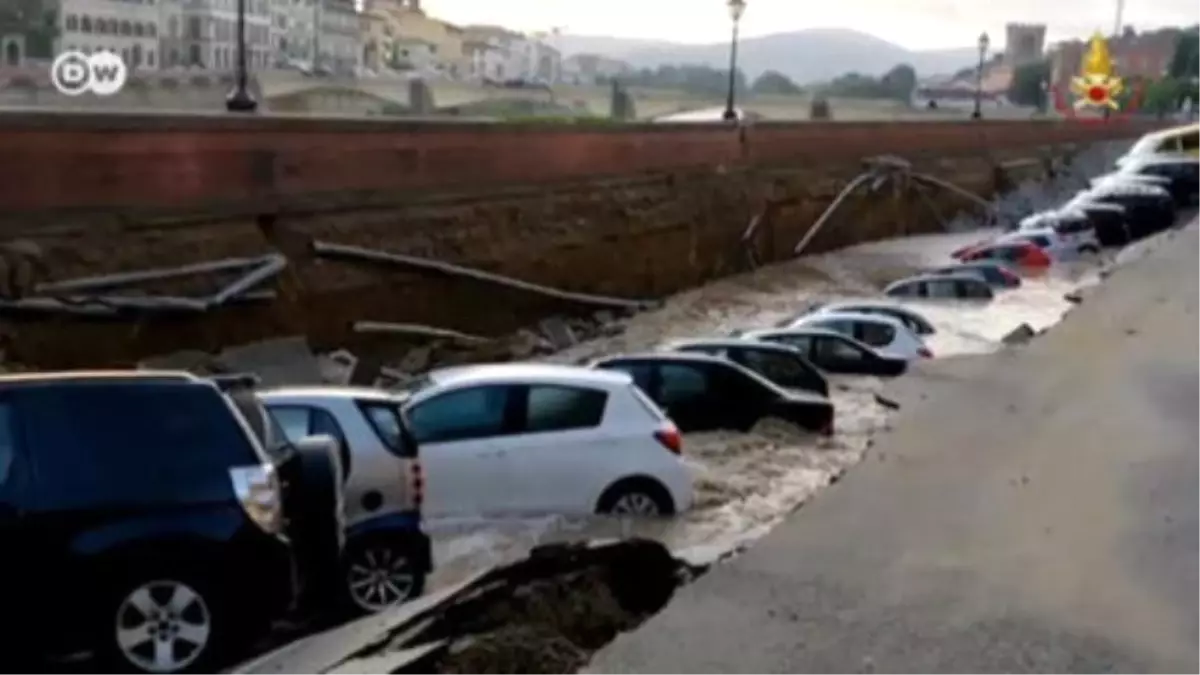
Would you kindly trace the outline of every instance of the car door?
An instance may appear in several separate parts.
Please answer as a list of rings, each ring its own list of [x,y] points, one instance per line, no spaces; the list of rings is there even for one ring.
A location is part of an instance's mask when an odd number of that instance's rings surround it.
[[[533,384],[512,389],[522,414],[513,438],[519,440],[507,454],[516,499],[521,513],[529,515],[554,514],[589,514],[594,512],[600,493],[620,471],[625,442],[619,425],[601,430],[610,394],[601,389],[553,384]]]
[[[14,406],[8,399],[0,399],[0,544],[5,552],[0,555],[0,597],[5,598],[0,613],[0,628],[5,636],[6,651],[26,646],[35,651],[43,645],[33,644],[45,623],[54,619],[54,611],[39,601],[39,590],[52,580],[44,578],[41,573],[46,568],[61,568],[62,562],[45,560],[50,551],[43,546],[45,542],[36,536],[36,515],[28,511],[31,474],[21,441]],[[3,656],[9,658],[17,655],[9,653]],[[42,612],[50,609],[50,616]]]
[[[729,350],[729,356],[731,360],[762,376],[781,387],[789,389],[799,389],[827,395],[827,386],[822,376],[798,355],[791,355],[779,350],[741,348]]]
[[[836,336],[816,336],[814,340],[814,351],[823,367],[831,372],[843,374],[873,374],[872,360],[875,355],[865,351],[860,347],[849,341]]]
[[[727,419],[731,410],[722,405],[721,395],[712,376],[712,364],[703,364],[679,362],[665,362],[657,365],[654,391],[650,395],[682,432],[705,431],[730,427]]]
[[[420,450],[426,483],[424,514],[430,518],[459,518],[506,514],[519,509],[509,455],[517,438],[512,435],[518,423],[517,399],[509,385],[478,385],[441,392],[412,402],[404,411]]]

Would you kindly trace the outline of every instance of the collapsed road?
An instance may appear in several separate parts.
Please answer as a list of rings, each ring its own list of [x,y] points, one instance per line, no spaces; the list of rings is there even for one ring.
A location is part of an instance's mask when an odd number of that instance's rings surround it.
[[[1089,293],[1060,326],[1024,345],[983,357],[932,362],[924,374],[898,381],[890,393],[906,410],[863,465],[742,555],[681,590],[665,611],[601,651],[588,667],[593,672],[1197,672],[1197,444],[1198,409],[1197,228],[1190,228],[1170,234]]]

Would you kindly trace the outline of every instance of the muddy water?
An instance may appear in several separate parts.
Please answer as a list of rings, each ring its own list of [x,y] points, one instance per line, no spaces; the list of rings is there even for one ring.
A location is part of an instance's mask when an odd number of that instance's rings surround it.
[[[434,589],[461,579],[483,567],[520,559],[536,544],[586,539],[640,536],[656,538],[692,559],[711,560],[760,536],[861,459],[873,435],[887,428],[889,411],[874,399],[882,383],[873,377],[834,377],[831,381],[837,411],[835,436],[820,439],[779,423],[763,425],[750,434],[718,433],[688,435],[683,451],[695,474],[696,503],[692,510],[673,519],[655,522],[607,519],[574,520],[562,518],[484,522],[451,530],[432,524],[437,568],[429,583]],[[881,286],[915,270],[948,262],[950,251],[989,235],[985,230],[875,242],[824,255],[803,258],[711,284],[673,297],[663,308],[630,318],[622,334],[581,344],[546,360],[568,363],[607,354],[650,349],[666,339],[728,334],[732,330],[775,325],[814,300],[878,297]],[[1026,279],[1022,288],[1004,292],[986,306],[914,304],[938,329],[928,342],[937,357],[982,353],[998,348],[1000,338],[1024,322],[1037,331],[1058,321],[1070,305],[1062,295],[1096,277],[1097,261],[1079,261],[1056,266],[1052,273]]]

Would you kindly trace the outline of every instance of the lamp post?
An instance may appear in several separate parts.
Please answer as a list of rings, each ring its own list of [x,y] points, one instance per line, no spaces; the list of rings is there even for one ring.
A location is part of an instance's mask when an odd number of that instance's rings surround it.
[[[982,101],[982,87],[985,59],[989,44],[989,37],[985,31],[980,36],[978,40],[979,58],[977,70],[976,86],[972,119],[981,119],[982,115],[981,107]]]
[[[730,62],[728,78],[728,86],[726,106],[722,119],[729,122],[737,121],[738,115],[735,109],[735,95],[737,64],[737,52],[740,20],[745,10],[746,4],[745,0],[726,0],[732,21],[732,33],[730,51]]]
[[[237,5],[237,67],[235,88],[226,98],[226,109],[230,112],[254,112],[257,108],[257,102],[248,89],[247,46],[246,41],[246,6],[247,0],[238,0]]]

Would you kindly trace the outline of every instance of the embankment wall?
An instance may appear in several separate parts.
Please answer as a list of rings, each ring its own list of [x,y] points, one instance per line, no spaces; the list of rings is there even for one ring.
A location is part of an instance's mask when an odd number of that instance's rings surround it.
[[[31,240],[41,253],[41,281],[171,266],[280,251],[290,259],[273,303],[215,309],[200,318],[89,320],[40,316],[7,320],[11,355],[24,362],[53,367],[125,363],[149,354],[185,348],[210,349],[274,335],[304,333],[319,347],[353,346],[350,326],[357,319],[425,323],[487,335],[509,331],[545,315],[576,312],[578,306],[472,281],[315,257],[310,244],[316,240],[437,258],[569,290],[629,297],[659,297],[748,267],[742,235],[752,218],[760,218],[754,246],[761,261],[782,260],[849,179],[860,171],[862,158],[886,154],[904,157],[919,169],[987,197],[1013,180],[1038,176],[1052,159],[1092,142],[1137,136],[1140,128],[1047,122],[761,124],[740,129],[705,125],[590,127],[186,116],[0,115],[0,230],[5,240]],[[948,216],[970,205],[951,194],[891,189],[851,199],[809,247],[811,251],[940,227],[933,211]],[[212,291],[221,279],[146,287],[152,291]]]

